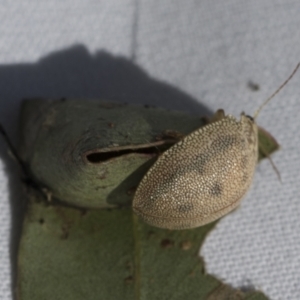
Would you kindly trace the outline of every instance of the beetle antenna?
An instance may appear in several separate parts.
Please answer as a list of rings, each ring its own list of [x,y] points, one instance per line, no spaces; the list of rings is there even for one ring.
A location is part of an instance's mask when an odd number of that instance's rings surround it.
[[[263,107],[273,98],[277,95],[286,84],[290,81],[297,71],[300,66],[300,63],[298,63],[296,67],[289,77],[285,80],[275,92],[265,101],[264,102],[258,109],[255,113],[254,115],[254,119],[256,119]]]

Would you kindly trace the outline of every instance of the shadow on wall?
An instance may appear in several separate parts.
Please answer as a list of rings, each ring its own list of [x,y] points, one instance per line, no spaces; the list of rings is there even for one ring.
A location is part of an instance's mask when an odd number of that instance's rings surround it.
[[[35,63],[29,63],[0,66],[0,121],[6,129],[13,142],[17,145],[18,119],[20,107],[22,99],[35,97],[50,98],[94,98],[130,103],[154,105],[174,110],[183,110],[201,116],[211,114],[207,109],[190,96],[172,86],[149,77],[145,71],[124,57],[115,57],[104,51],[100,51],[94,55],[90,55],[84,46],[76,46],[65,50],[59,51],[48,56]],[[12,219],[11,252],[12,269],[14,279],[16,274],[16,256],[23,213],[25,205],[22,195],[22,186],[20,180],[20,174],[16,165],[8,156],[6,147],[0,137],[0,156],[4,160],[9,179],[10,197]]]
[[[90,55],[85,47],[81,46],[76,46],[68,49],[56,52],[43,58],[36,63],[20,64],[0,66],[0,99],[1,105],[0,116],[0,120],[12,135],[16,137],[19,107],[21,100],[25,98],[39,97],[44,98],[96,98],[121,102],[145,104],[159,106],[176,110],[182,110],[196,114],[202,115],[209,112],[190,96],[170,85],[151,78],[146,72],[126,58],[122,57],[116,57],[104,51],[100,51],[94,55]]]

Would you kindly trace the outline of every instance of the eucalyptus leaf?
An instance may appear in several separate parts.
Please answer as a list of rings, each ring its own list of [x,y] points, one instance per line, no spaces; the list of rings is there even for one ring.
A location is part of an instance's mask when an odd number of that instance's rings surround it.
[[[164,150],[177,141],[182,136],[194,130],[203,124],[202,118],[193,116],[180,112],[171,112],[164,109],[102,101],[72,100],[49,101],[36,99],[25,101],[22,108],[21,121],[22,134],[21,155],[35,181],[49,190],[53,196],[63,201],[77,206],[99,208],[131,203],[133,191],[142,177],[153,163],[155,158]]]
[[[199,249],[204,240],[207,233],[214,227],[215,223],[192,230],[173,231],[154,228],[137,219],[129,208],[118,209],[85,210],[56,205],[51,205],[38,198],[37,193],[31,192],[28,211],[25,219],[19,253],[18,300],[25,300],[70,300],[86,300],[167,299],[186,299],[193,300],[210,299],[245,299],[260,300],[267,299],[261,292],[253,292],[243,293],[223,284],[215,278],[205,272],[203,259],[198,256]]]

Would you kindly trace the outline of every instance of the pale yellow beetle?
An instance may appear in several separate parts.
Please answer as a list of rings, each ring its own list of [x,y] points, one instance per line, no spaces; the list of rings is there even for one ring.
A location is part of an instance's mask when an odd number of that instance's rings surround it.
[[[223,110],[218,110],[209,123],[185,137],[162,154],[148,171],[140,183],[136,191],[133,202],[133,211],[146,222],[157,227],[172,229],[184,229],[197,227],[211,222],[223,216],[237,207],[251,185],[258,158],[258,131],[255,120],[261,110],[282,88],[292,77],[296,72],[300,64],[296,68],[286,81],[278,88],[274,94],[265,101],[255,114],[253,118],[242,113],[239,121],[231,116],[225,115]]]

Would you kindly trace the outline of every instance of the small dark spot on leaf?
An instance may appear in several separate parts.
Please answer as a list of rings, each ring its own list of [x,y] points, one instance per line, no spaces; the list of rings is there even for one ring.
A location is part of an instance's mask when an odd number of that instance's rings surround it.
[[[155,234],[153,231],[149,231],[148,234],[148,239],[152,238]]]
[[[42,226],[45,222],[46,221],[42,218],[41,217],[38,221]]]
[[[164,249],[168,249],[173,247],[174,245],[174,241],[173,241],[169,239],[163,239],[161,242],[161,247]]]
[[[133,276],[128,276],[128,277],[124,279],[124,281],[126,284],[130,284],[133,283],[134,279],[133,280]]]
[[[127,261],[125,266],[127,270],[133,271],[131,270],[133,270],[133,266],[131,262],[129,261]]]
[[[86,209],[82,209],[80,210],[80,214],[83,218],[83,216],[87,215],[87,210]]]

